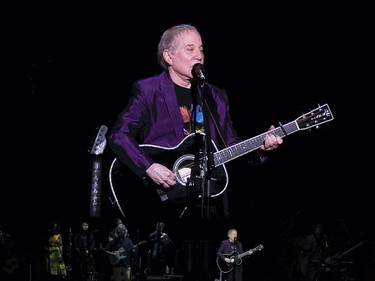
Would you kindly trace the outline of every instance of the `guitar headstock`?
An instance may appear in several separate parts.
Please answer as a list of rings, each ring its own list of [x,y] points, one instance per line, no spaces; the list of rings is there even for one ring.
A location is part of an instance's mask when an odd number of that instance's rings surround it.
[[[252,250],[254,251],[259,251],[263,249],[264,248],[263,244],[261,244],[259,245]]]
[[[105,134],[107,133],[108,127],[104,125],[101,125],[98,129],[95,139],[90,150],[90,154],[94,155],[98,155],[103,153],[106,145],[106,141]]]
[[[138,248],[137,247],[145,244],[148,243],[148,240],[143,240],[133,246],[134,249]]]
[[[325,105],[320,106],[315,109],[310,111],[310,112],[304,114],[298,118],[297,117],[296,121],[299,127],[299,129],[304,130],[302,129],[318,128],[321,124],[332,121],[334,118],[328,104],[323,104]]]

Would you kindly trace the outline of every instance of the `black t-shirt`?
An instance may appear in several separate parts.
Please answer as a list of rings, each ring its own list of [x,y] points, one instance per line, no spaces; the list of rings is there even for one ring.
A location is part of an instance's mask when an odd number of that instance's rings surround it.
[[[192,96],[191,89],[185,88],[175,84],[175,89],[178,103],[181,115],[184,125],[184,135],[188,135],[192,133],[194,129],[194,125],[196,126],[195,132],[199,132],[203,133],[204,129],[203,114],[202,107],[199,100],[196,101],[196,105],[194,103]],[[194,124],[192,118],[195,116],[192,116],[194,105],[196,107],[196,111],[195,124]]]

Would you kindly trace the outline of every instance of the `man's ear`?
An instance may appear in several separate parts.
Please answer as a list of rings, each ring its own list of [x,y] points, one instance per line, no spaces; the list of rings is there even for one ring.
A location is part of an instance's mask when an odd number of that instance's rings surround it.
[[[165,49],[163,52],[163,57],[166,62],[170,65],[174,64],[173,63],[173,61],[170,51],[167,49]]]

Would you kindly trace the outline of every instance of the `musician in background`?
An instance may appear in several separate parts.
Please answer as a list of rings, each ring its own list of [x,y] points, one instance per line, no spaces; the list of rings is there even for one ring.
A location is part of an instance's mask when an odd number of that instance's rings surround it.
[[[50,222],[47,236],[46,240],[45,249],[47,252],[45,258],[46,280],[61,280],[66,279],[67,275],[66,265],[65,265],[63,249],[64,249],[63,244],[63,239],[59,224],[55,221]]]
[[[164,232],[165,224],[164,222],[157,222],[155,230],[149,235],[149,242],[150,246],[148,255],[151,263],[151,267],[150,269],[152,274],[155,275],[173,274],[172,270],[173,268],[169,254],[170,250],[169,245],[171,245],[172,241],[169,237],[167,233]]]
[[[328,236],[323,233],[323,225],[319,223],[313,225],[313,234],[306,236],[306,243],[304,246],[304,256],[301,263],[301,271],[306,277],[308,281],[319,281],[327,279],[327,273],[325,265],[325,253],[329,247]]]
[[[21,250],[15,237],[6,232],[4,228],[0,224],[0,281],[26,280],[28,273],[25,269],[26,266],[21,262],[22,258],[20,258]]]
[[[114,228],[108,233],[108,241],[110,241],[114,239],[117,235],[117,230],[116,232],[117,227],[119,224],[123,224],[123,222],[121,218],[115,218],[114,224]]]
[[[96,248],[95,243],[95,239],[94,234],[90,232],[89,227],[89,223],[85,221],[81,225],[80,231],[74,236],[74,249],[76,265],[80,276],[81,280],[93,280],[95,273],[95,266],[94,251]]]
[[[111,263],[113,267],[113,281],[132,281],[132,269],[134,264],[135,256],[137,249],[134,243],[127,235],[128,231],[124,224],[119,224],[116,228],[116,235],[103,249],[108,256]]]
[[[227,239],[223,240],[220,245],[216,253],[218,260],[219,264],[222,264],[221,269],[220,267],[221,280],[232,281],[243,281],[243,270],[242,261],[238,260],[236,256],[243,253],[243,248],[242,243],[237,240],[237,236],[238,234],[236,229],[230,229],[227,233]]]

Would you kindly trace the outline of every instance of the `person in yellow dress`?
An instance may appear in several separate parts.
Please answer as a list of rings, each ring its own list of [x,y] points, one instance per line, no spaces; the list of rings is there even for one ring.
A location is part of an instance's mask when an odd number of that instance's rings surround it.
[[[62,280],[67,277],[67,273],[66,266],[64,261],[63,252],[63,241],[61,232],[59,224],[56,222],[51,222],[49,227],[47,241],[46,239],[46,244],[45,248],[47,252],[45,258],[45,262],[46,276],[47,280]]]

